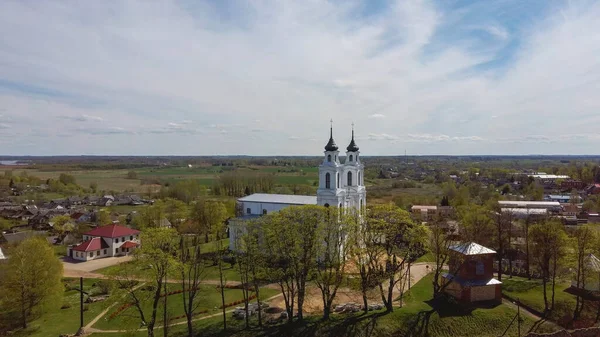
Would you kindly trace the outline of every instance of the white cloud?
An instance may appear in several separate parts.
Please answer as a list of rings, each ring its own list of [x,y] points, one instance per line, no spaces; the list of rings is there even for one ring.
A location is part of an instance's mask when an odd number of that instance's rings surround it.
[[[0,122],[11,126],[9,137],[0,141],[5,146],[10,137],[13,154],[83,153],[258,154],[321,154],[321,147],[310,148],[296,138],[327,142],[330,118],[335,119],[334,134],[338,146],[350,140],[350,123],[355,120],[357,139],[377,140],[360,147],[366,155],[397,154],[387,143],[410,143],[412,153],[437,152],[430,143],[453,142],[452,151],[486,153],[596,153],[600,138],[569,136],[564,127],[591,136],[600,121],[600,99],[596,93],[600,75],[597,57],[600,46],[600,4],[596,2],[573,2],[531,11],[529,2],[510,0],[490,4],[485,1],[457,9],[445,2],[393,0],[375,14],[361,18],[360,13],[365,3],[324,1],[248,2],[242,10],[236,3],[225,8],[202,2],[184,6],[176,2],[131,1],[123,2],[41,2],[32,7],[22,2],[0,1],[0,31],[7,31],[0,46],[0,78],[15,86],[0,84]],[[102,142],[87,142],[85,133],[115,135]],[[65,134],[72,135],[74,141],[47,141]],[[247,139],[251,130],[264,130],[264,136]],[[557,142],[541,137],[529,136],[566,135]],[[475,43],[473,35],[491,35]],[[37,142],[35,147],[19,147],[26,142]]]
[[[385,117],[385,115],[376,113],[376,114],[369,115],[368,118],[371,119],[384,119]]]

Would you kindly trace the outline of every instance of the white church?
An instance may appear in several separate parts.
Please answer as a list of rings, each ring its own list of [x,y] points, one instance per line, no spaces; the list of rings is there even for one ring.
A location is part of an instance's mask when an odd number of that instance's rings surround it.
[[[236,235],[243,231],[246,222],[266,214],[278,211],[286,207],[304,205],[319,205],[327,207],[338,207],[342,209],[352,208],[362,212],[366,204],[366,190],[364,184],[364,166],[361,162],[359,148],[354,139],[354,128],[352,128],[352,137],[350,143],[347,147],[344,163],[340,162],[338,147],[333,139],[332,128],[330,126],[330,138],[325,148],[323,161],[319,167],[319,185],[316,196],[273,194],[267,194],[257,193],[238,199],[238,205],[244,212],[243,216],[228,220],[230,239],[229,247],[231,251],[236,251]]]

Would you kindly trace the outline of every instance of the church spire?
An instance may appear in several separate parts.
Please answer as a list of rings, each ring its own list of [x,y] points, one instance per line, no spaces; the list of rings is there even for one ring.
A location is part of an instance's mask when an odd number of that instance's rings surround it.
[[[347,148],[347,151],[350,152],[355,152],[359,151],[359,147],[356,144],[354,138],[354,123],[352,123],[352,138],[350,143]]]
[[[337,151],[338,149],[338,147],[333,139],[332,132],[332,125],[333,121],[331,119],[330,121],[330,138],[328,142],[325,147],[325,150],[328,151]]]

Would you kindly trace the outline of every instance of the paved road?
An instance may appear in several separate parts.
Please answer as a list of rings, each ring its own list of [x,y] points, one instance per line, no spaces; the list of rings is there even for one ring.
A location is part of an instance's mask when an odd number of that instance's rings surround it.
[[[79,277],[81,276],[86,277],[86,273],[89,273],[93,271],[126,262],[130,261],[132,258],[132,256],[122,256],[120,257],[112,257],[102,258],[85,262],[72,259],[73,258],[66,257],[62,259],[65,277]]]

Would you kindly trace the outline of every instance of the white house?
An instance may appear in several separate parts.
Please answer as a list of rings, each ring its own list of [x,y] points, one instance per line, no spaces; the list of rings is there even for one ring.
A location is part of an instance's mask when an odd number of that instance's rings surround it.
[[[236,251],[236,237],[244,232],[246,222],[266,214],[278,211],[289,206],[310,205],[319,205],[327,207],[338,207],[342,209],[357,209],[361,214],[366,206],[366,190],[364,184],[364,166],[361,162],[359,148],[354,141],[354,128],[352,128],[352,137],[350,143],[346,149],[346,155],[343,164],[339,157],[338,147],[333,139],[331,126],[330,131],[330,138],[325,148],[323,161],[319,167],[319,185],[316,196],[273,194],[254,194],[238,199],[238,205],[245,215],[229,220],[228,224],[230,236],[229,247],[232,251]]]
[[[127,255],[140,245],[140,231],[115,224],[108,225],[96,228],[88,232],[83,235],[83,242],[77,245],[68,248],[68,255],[77,260],[85,261],[107,257]]]

